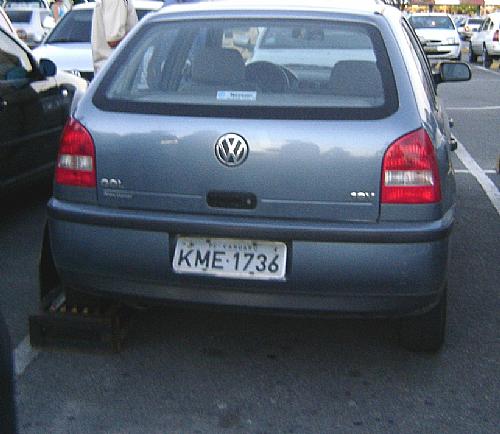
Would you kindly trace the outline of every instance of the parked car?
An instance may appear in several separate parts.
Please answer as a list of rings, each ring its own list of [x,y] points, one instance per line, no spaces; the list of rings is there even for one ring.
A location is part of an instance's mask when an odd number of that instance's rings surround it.
[[[43,8],[50,9],[49,1],[45,0],[4,0],[1,5],[5,8],[14,8],[19,7],[23,8],[27,6],[30,7],[38,7]]]
[[[21,39],[31,48],[33,48],[40,44],[40,43],[46,35],[54,26],[54,22],[49,9],[45,8],[27,6],[23,7],[19,6],[14,8],[7,8],[6,12],[10,19],[20,39]]]
[[[75,6],[67,13],[66,13],[43,43],[34,50],[34,55],[38,58],[48,58],[54,61],[59,69],[73,73],[90,81],[94,75],[91,44],[91,33],[92,15],[95,4],[93,1]],[[160,8],[163,3],[151,0],[135,0],[134,4],[136,8],[137,14],[140,19],[147,13]]]
[[[473,63],[477,62],[478,56],[482,56],[483,67],[490,68],[493,60],[496,59],[500,59],[500,12],[497,12],[487,15],[480,29],[472,35],[469,45],[469,61]]]
[[[263,309],[268,311],[399,318],[401,343],[412,350],[435,351],[441,347],[445,334],[449,240],[455,209],[455,183],[449,154],[453,146],[448,120],[435,90],[439,82],[470,80],[468,64],[443,61],[434,76],[416,35],[399,10],[374,1],[317,0],[293,2],[248,0],[239,2],[215,2],[169,6],[145,18],[114,53],[78,104],[62,135],[52,197],[48,205],[48,234],[54,263],[70,306],[73,300],[93,304],[98,297]],[[304,51],[280,52],[279,63],[253,59],[255,34],[269,35],[267,50],[294,43]],[[322,64],[320,74],[299,74],[300,70],[312,71],[319,50],[331,50],[334,61],[325,82]],[[243,49],[233,42],[235,36],[249,45]],[[351,40],[364,40],[362,50]]]
[[[3,7],[0,6],[0,28],[1,28],[8,32],[12,34],[16,34],[16,32],[8,16],[5,12],[3,8]]]
[[[484,20],[482,17],[469,17],[465,19],[462,29],[458,28],[459,33],[463,40],[470,40],[473,33],[478,31],[482,24]]]
[[[439,59],[460,60],[461,56],[460,37],[453,21],[448,14],[440,13],[418,13],[410,16],[409,20],[419,38],[425,52],[430,59]]]
[[[27,47],[15,37],[0,29],[0,189],[0,193],[28,182],[32,182],[44,176],[49,176],[55,165],[59,137],[68,116],[74,93],[78,91],[85,92],[87,85],[86,81],[69,74],[57,72],[54,63],[44,58],[37,63]]]

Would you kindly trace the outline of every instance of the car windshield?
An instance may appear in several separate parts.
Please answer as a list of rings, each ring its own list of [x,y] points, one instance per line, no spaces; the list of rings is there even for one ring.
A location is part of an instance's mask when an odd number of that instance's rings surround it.
[[[467,25],[478,25],[482,24],[483,20],[481,19],[469,19],[467,23],[469,24]]]
[[[121,110],[125,107],[140,111],[169,110],[194,114],[204,110],[212,111],[215,106],[220,115],[239,116],[236,107],[245,107],[245,116],[268,109],[267,117],[279,107],[290,113],[304,107],[311,110],[312,116],[320,117],[323,110],[341,115],[345,110],[376,117],[392,112],[398,100],[389,60],[379,32],[373,26],[357,23],[287,20],[205,20],[203,21],[155,22],[143,27],[134,40],[129,43],[107,76],[97,95],[103,105]]]
[[[63,18],[53,30],[47,38],[46,43],[90,43],[91,33],[92,17],[93,9],[87,9],[77,10],[75,9],[66,14]],[[139,19],[140,19],[151,10],[140,9],[136,10]]]
[[[29,10],[20,10],[6,9],[6,12],[9,18],[12,23],[29,23],[31,20],[32,14],[33,12]]]
[[[451,19],[446,16],[413,16],[409,18],[412,25],[415,29],[427,28],[446,29],[454,29],[453,23]]]

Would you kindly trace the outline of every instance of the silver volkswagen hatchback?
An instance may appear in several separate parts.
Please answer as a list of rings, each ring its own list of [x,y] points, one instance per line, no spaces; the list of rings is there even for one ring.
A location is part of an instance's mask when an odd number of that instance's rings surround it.
[[[435,88],[439,82],[469,80],[471,71],[466,64],[444,63],[433,73],[413,31],[399,11],[374,0],[351,2],[331,0],[248,0],[170,6],[145,18],[120,46],[76,106],[61,138],[53,195],[48,206],[48,250],[68,296],[106,297],[260,309],[293,313],[388,317],[399,318],[401,343],[412,350],[435,351],[442,345],[445,331],[449,238],[454,220],[455,184],[449,155],[454,143]]]

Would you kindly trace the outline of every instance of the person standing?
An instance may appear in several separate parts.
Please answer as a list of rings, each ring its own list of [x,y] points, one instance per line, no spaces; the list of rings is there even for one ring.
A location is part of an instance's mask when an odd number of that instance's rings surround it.
[[[136,12],[131,0],[96,0],[96,4],[93,12],[91,38],[92,52],[95,74],[99,71],[117,46],[138,21]]]
[[[56,0],[52,3],[51,8],[52,15],[53,17],[55,22],[57,23],[67,11],[67,9],[63,2],[63,0]]]

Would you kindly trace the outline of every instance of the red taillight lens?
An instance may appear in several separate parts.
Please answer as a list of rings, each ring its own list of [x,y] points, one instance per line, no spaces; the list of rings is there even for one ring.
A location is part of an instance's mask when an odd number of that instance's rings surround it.
[[[382,181],[381,202],[396,204],[418,204],[439,202],[441,198],[440,178],[434,148],[432,143],[425,129],[419,129],[402,137],[389,146],[384,157],[382,171]]]
[[[64,128],[61,137],[59,151],[55,173],[55,182],[58,184],[83,187],[96,187],[95,150],[93,140],[89,133],[79,122],[70,117]]]
[[[500,31],[498,30],[497,29],[494,33],[493,38],[493,42],[499,42],[500,34],[499,36]]]

